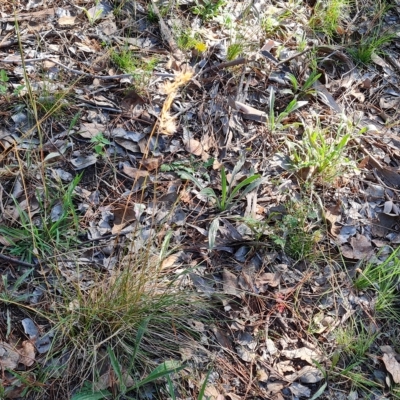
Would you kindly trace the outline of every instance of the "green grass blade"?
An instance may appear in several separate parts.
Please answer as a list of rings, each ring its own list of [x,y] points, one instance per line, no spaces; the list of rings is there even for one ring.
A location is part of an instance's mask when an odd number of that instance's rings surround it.
[[[212,370],[210,369],[207,374],[203,383],[200,389],[199,394],[197,399],[199,400],[203,400],[209,377]]]
[[[254,181],[261,177],[261,175],[260,174],[256,174],[247,178],[238,184],[233,190],[231,194],[228,199],[228,204],[230,203],[239,190],[246,186],[250,184]]]
[[[222,190],[221,197],[220,208],[224,210],[226,206],[227,192],[228,191],[227,180],[226,174],[224,166],[222,166],[221,171],[221,186]]]
[[[140,388],[142,386],[161,378],[168,376],[169,374],[177,372],[185,368],[185,366],[176,361],[166,361],[161,364],[154,369],[147,377],[136,383],[133,387],[129,388],[129,391]]]
[[[135,341],[135,345],[134,350],[132,356],[132,363],[134,363],[136,359],[139,349],[142,340],[144,335],[147,330],[148,325],[151,319],[151,316],[148,316],[141,322],[137,330]]]
[[[125,385],[120,365],[116,357],[114,352],[110,346],[107,346],[107,352],[109,356],[111,364],[119,382],[119,386],[122,393],[126,393],[126,385]]]

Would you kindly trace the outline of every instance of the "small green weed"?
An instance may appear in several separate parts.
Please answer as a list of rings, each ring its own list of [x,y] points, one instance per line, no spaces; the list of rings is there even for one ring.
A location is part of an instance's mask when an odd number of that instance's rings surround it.
[[[148,4],[147,13],[147,20],[152,23],[158,23],[159,18],[158,17],[157,13],[154,10],[152,4]]]
[[[67,93],[59,92],[52,94],[51,95],[49,90],[45,89],[37,99],[36,104],[37,102],[38,109],[46,115],[56,117],[60,117],[65,109],[66,109],[68,104],[65,98]]]
[[[191,9],[192,13],[198,15],[202,21],[207,21],[215,17],[219,14],[221,8],[226,4],[226,0],[203,0],[201,3],[197,0],[196,1],[196,5]]]
[[[307,202],[288,201],[285,206],[287,213],[277,227],[271,237],[275,243],[281,247],[287,254],[296,261],[313,258],[314,259],[316,255],[315,250],[315,246],[321,236],[320,230],[315,230],[316,223],[318,216],[317,212],[312,205]]]
[[[367,358],[367,354],[376,339],[377,335],[369,332],[361,325],[357,328],[355,321],[350,320],[350,323],[345,327],[340,327],[336,330],[335,335],[336,342],[340,349],[342,354],[344,354],[349,359],[344,361],[349,364],[359,363]]]
[[[309,76],[306,80],[301,86],[296,78],[291,72],[286,75],[290,81],[290,82],[292,86],[293,90],[292,94],[294,94],[300,97],[311,95],[315,95],[316,91],[313,88],[314,83],[321,77],[321,75],[314,71],[312,71]]]
[[[19,293],[19,289],[21,286],[26,284],[26,280],[33,271],[33,268],[24,272],[13,284],[9,284],[7,275],[2,275],[2,286],[0,292],[0,300],[6,304],[13,303],[23,302],[29,300],[30,295],[26,292],[22,294]]]
[[[355,169],[355,164],[345,156],[345,151],[352,136],[347,123],[341,123],[334,135],[330,134],[330,128],[322,128],[318,120],[315,126],[306,126],[302,140],[298,142],[294,142],[287,140],[286,144],[289,151],[289,156],[292,169],[301,174],[307,173],[307,177],[301,176],[305,181],[310,180],[319,179],[325,182],[330,182],[335,178],[341,175],[347,169],[351,168]]]
[[[112,143],[111,142],[107,140],[104,136],[102,132],[99,132],[98,134],[91,138],[91,141],[94,145],[94,147],[93,147],[97,155],[103,156],[105,154],[104,150],[106,145],[110,145]]]
[[[231,181],[228,182],[224,166],[221,169],[221,196],[217,195],[214,189],[208,187],[204,188],[202,184],[192,175],[186,172],[181,172],[181,177],[189,180],[195,183],[200,190],[200,194],[206,196],[214,202],[219,211],[225,211],[233,206],[248,193],[258,187],[262,183],[261,175],[257,174],[253,174],[234,186],[232,184],[235,180],[236,176],[244,164],[244,159],[241,159],[235,166],[231,175]]]
[[[158,58],[154,57],[147,59],[142,58],[135,55],[130,49],[124,49],[120,51],[112,50],[110,55],[111,59],[117,67],[126,73],[132,74],[136,85],[141,86],[145,85],[148,81],[154,69],[157,65],[159,61]]]
[[[204,52],[208,46],[203,42],[198,34],[194,34],[188,29],[175,28],[175,32],[177,32],[176,37],[176,42],[178,47],[182,50],[191,50],[195,49],[200,52]]]
[[[261,21],[261,27],[268,35],[277,34],[278,32],[279,31],[283,29],[285,25],[285,21],[290,17],[292,13],[288,10],[282,10],[282,9],[277,13],[269,14],[263,17]]]
[[[275,92],[273,88],[270,89],[269,108],[269,115],[267,121],[267,125],[270,132],[273,133],[279,130],[283,130],[291,126],[301,125],[299,124],[283,124],[283,120],[287,118],[289,114],[309,103],[306,101],[299,101],[295,98],[289,103],[283,112],[276,117],[274,107],[275,109]]]

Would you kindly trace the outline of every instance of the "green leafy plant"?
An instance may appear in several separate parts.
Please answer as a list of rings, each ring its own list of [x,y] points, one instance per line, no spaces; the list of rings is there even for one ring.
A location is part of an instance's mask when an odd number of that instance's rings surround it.
[[[280,10],[272,14],[269,14],[263,17],[261,21],[261,28],[268,34],[276,34],[285,27],[285,22],[291,15],[291,11],[289,10],[280,9]]]
[[[299,142],[294,142],[287,140],[286,144],[289,151],[290,164],[293,171],[299,172],[308,174],[302,179],[306,180],[321,179],[325,182],[329,182],[340,175],[348,168],[355,168],[355,164],[345,156],[345,151],[352,135],[347,123],[341,123],[334,135],[330,135],[331,128],[322,128],[318,120],[315,126],[306,126],[303,137]]]
[[[195,14],[199,16],[203,21],[207,21],[215,17],[219,14],[221,7],[222,7],[226,4],[226,0],[203,0],[201,3],[197,0],[196,1],[196,6],[192,7],[191,11]]]
[[[267,125],[269,130],[273,133],[279,130],[283,130],[291,126],[301,125],[299,124],[283,124],[284,119],[286,119],[290,113],[309,103],[306,101],[299,101],[295,98],[289,103],[283,112],[276,117],[274,108],[275,106],[275,92],[272,87],[270,91],[269,106],[269,115],[267,119]]]
[[[106,145],[110,145],[112,143],[111,142],[107,140],[104,136],[102,132],[99,132],[98,134],[91,138],[91,142],[94,144],[94,147],[93,147],[96,153],[97,154],[102,156],[105,154],[104,150]]]
[[[217,195],[214,189],[208,187],[204,188],[196,178],[186,172],[181,173],[182,178],[190,180],[195,183],[200,190],[200,194],[206,196],[215,202],[217,208],[221,211],[225,211],[233,206],[248,193],[257,188],[261,184],[262,180],[261,175],[257,174],[253,174],[234,186],[232,184],[235,180],[236,176],[244,164],[244,160],[242,158],[235,166],[232,172],[230,182],[228,182],[224,165],[221,169],[221,196]]]
[[[322,76],[313,70],[306,80],[302,85],[300,85],[296,77],[291,73],[289,73],[285,76],[287,76],[292,86],[293,90],[292,94],[294,94],[300,96],[315,95],[316,91],[313,88],[314,83]]]

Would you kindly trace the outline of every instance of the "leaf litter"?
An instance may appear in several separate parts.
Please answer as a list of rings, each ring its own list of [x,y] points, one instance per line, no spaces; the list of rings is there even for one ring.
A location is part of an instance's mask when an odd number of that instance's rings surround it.
[[[54,265],[64,279],[63,285],[79,285],[84,292],[93,287],[98,268],[112,281],[115,269],[130,264],[131,254],[147,248],[151,252],[150,263],[163,271],[166,283],[178,280],[183,287],[208,299],[219,298],[213,323],[192,320],[192,329],[201,333],[199,348],[181,355],[192,377],[184,383],[181,395],[198,393],[207,374],[207,365],[213,360],[213,380],[205,383],[205,394],[214,398],[398,398],[399,362],[396,351],[398,326],[388,313],[397,312],[398,277],[394,274],[383,277],[368,271],[396,271],[396,249],[399,242],[399,203],[398,40],[394,35],[383,49],[374,49],[369,65],[354,58],[353,44],[367,45],[362,38],[376,28],[367,17],[369,2],[337,22],[333,37],[327,34],[319,7],[335,4],[255,1],[247,6],[238,2],[179,2],[173,12],[165,2],[136,2],[133,13],[129,1],[118,4],[51,1],[0,4],[0,91],[2,98],[0,136],[0,238],[3,282],[1,310],[5,320],[0,363],[3,370],[24,373],[29,380],[1,377],[9,399],[17,397],[40,368],[67,363],[69,351],[60,349],[53,333],[54,321],[43,319],[42,310],[54,308],[48,295],[59,291]],[[135,386],[136,377],[131,377],[120,362],[98,365],[99,378],[93,387],[96,391]],[[375,9],[384,33],[399,23],[399,7]],[[344,153],[332,145],[343,124],[352,134]],[[332,148],[335,176],[322,168]],[[169,231],[171,252],[160,257],[160,246]],[[62,376],[55,374],[42,384],[50,388]],[[67,306],[72,314],[80,311],[76,298]],[[330,132],[325,141],[317,141],[319,132]],[[166,350],[158,355],[165,361],[173,356]],[[374,339],[364,349],[365,332]],[[35,275],[26,274],[27,265],[35,269]],[[244,185],[260,173],[260,181]],[[307,137],[305,126],[315,127]],[[366,359],[375,356],[373,365]]]

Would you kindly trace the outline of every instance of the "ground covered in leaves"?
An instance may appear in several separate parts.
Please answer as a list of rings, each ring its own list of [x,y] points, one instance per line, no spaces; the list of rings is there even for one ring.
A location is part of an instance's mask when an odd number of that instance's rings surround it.
[[[0,399],[57,399],[385,399],[400,398],[399,206],[400,180],[400,5],[398,1],[349,0],[303,1],[245,0],[96,1],[90,0],[3,0],[0,5],[0,264],[2,278],[0,294]]]

